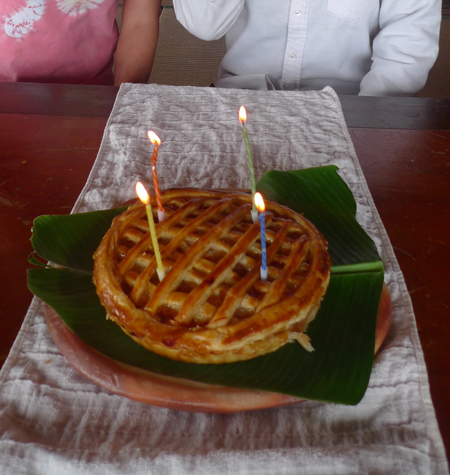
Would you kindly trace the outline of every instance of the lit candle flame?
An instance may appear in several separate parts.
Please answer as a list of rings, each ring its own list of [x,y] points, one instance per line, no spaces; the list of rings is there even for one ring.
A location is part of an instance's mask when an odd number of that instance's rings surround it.
[[[256,194],[255,192],[254,199],[255,205],[258,211],[260,212],[264,212],[265,210],[265,205],[264,200],[262,196],[258,191]]]
[[[247,114],[246,110],[244,106],[241,106],[239,110],[239,119],[242,124],[244,124],[247,120]]]
[[[148,131],[148,137],[152,144],[156,144],[159,146],[161,143],[161,141],[157,134],[152,131]]]
[[[149,195],[144,186],[141,182],[137,182],[135,187],[136,193],[143,204],[147,205],[150,201],[150,199]]]

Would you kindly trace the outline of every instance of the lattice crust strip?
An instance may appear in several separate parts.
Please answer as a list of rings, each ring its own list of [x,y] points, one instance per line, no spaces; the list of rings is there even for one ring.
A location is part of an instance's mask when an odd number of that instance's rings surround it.
[[[138,202],[114,220],[94,256],[94,279],[99,297],[110,319],[116,321],[127,334],[147,349],[174,359],[199,363],[219,363],[243,360],[273,351],[294,339],[311,352],[312,347],[304,331],[317,312],[329,281],[330,263],[325,240],[314,226],[300,215],[278,204],[266,202],[266,212],[268,280],[260,280],[261,251],[260,226],[251,219],[251,196],[245,193],[186,189],[166,190],[162,195],[166,219],[155,226],[166,276],[161,283],[157,277],[155,259],[144,206]]]

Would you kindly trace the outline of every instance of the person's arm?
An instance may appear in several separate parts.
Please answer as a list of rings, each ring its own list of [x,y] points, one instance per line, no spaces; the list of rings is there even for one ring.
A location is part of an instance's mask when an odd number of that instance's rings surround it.
[[[222,37],[234,23],[239,16],[245,4],[245,0],[173,0],[174,8],[177,20],[192,34],[205,41],[216,40]]]
[[[114,81],[115,85],[119,85],[124,82],[147,83],[152,69],[158,39],[159,29],[159,20],[161,0],[124,0],[121,29],[115,56],[115,77]]]
[[[439,35],[441,16],[441,0],[382,0],[379,20],[380,30],[373,43],[373,51],[371,71],[361,81],[360,95],[384,96],[405,95],[413,95],[420,91],[426,83],[428,74],[437,57],[439,45]]]

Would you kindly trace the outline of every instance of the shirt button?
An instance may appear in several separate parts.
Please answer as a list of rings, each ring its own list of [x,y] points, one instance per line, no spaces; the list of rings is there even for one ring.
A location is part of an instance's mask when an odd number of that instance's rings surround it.
[[[301,15],[302,11],[301,13],[301,10],[297,9],[295,12],[296,15]]]
[[[296,58],[296,54],[294,53],[290,53],[290,57],[293,59]]]

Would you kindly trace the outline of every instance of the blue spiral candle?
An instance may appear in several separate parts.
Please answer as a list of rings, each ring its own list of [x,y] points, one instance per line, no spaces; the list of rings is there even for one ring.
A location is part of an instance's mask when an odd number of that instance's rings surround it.
[[[261,194],[257,191],[254,198],[254,203],[259,213],[258,219],[260,224],[261,244],[261,259],[260,276],[261,280],[267,280],[268,274],[267,261],[266,242],[265,219],[265,206],[264,201]]]

